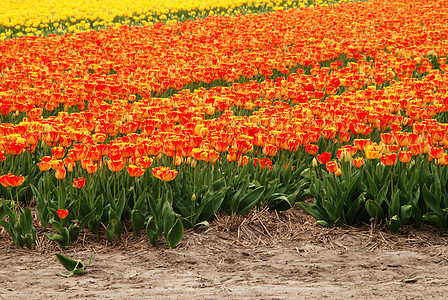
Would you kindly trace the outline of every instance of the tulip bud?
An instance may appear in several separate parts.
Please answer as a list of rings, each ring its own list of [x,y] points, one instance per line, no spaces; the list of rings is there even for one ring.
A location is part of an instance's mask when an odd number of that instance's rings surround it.
[[[312,165],[315,169],[318,165],[318,163],[316,158],[313,158],[312,163]]]
[[[196,199],[196,196],[194,192],[191,198],[191,200],[193,203]]]
[[[192,168],[196,168],[197,164],[197,160],[193,159],[192,163],[191,161],[191,166]]]

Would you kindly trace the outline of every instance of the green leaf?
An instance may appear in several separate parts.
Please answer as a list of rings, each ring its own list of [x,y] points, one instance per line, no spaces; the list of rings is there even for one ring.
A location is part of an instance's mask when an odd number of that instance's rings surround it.
[[[397,234],[398,233],[401,226],[401,221],[398,215],[394,215],[394,216],[390,218],[388,223],[387,224],[387,225],[389,229],[393,234]]]
[[[342,216],[338,214],[336,206],[330,201],[328,200],[323,200],[322,203],[323,208],[326,212],[330,219],[326,221],[329,221],[333,224],[335,221],[341,217]]]
[[[412,215],[412,205],[406,204],[408,205],[403,205],[401,206],[400,215],[401,219],[403,224],[407,224],[409,221]]]
[[[207,228],[209,228],[210,225],[208,221],[204,220],[205,221],[202,221],[198,223],[195,224],[194,227],[198,227],[202,225],[206,227]]]
[[[434,212],[430,212],[423,215],[422,219],[424,220],[424,221],[432,223],[439,227],[440,231],[444,231],[446,227],[446,220],[442,213]]]
[[[126,201],[125,194],[125,190],[123,190],[119,193],[118,198],[118,200],[116,206],[116,210],[117,220],[121,220],[121,218],[125,205]]]
[[[184,229],[183,226],[182,222],[178,219],[177,219],[174,225],[169,231],[168,233],[165,233],[165,237],[167,244],[168,245],[170,249],[174,248],[180,241],[182,238]]]
[[[382,207],[375,201],[373,200],[367,200],[365,204],[366,211],[367,211],[370,217],[374,219],[376,223],[378,223],[383,219],[384,215]]]
[[[422,217],[422,213],[421,209],[414,205],[412,205],[412,212],[413,220],[417,228],[420,228],[421,226]]]
[[[328,219],[328,217],[326,213],[322,212],[322,209],[318,206],[314,204],[310,204],[301,202],[298,202],[297,205],[313,217],[317,220]]]
[[[131,220],[132,228],[136,236],[145,226],[145,217],[139,210],[133,209],[131,212]]]
[[[88,227],[91,232],[95,234],[98,234],[99,230],[101,226],[101,217],[99,216],[95,216],[89,220],[88,223]]]
[[[119,237],[123,229],[123,225],[122,225],[121,221],[120,221],[116,219],[111,219],[106,229],[106,236],[109,242],[111,242],[113,238],[113,236]]]
[[[85,267],[84,263],[80,260],[74,260],[62,255],[62,254],[57,253],[55,254],[59,262],[63,265],[65,269],[66,269],[71,272],[70,273],[69,275],[60,274],[60,275],[65,277],[69,277],[73,275],[80,275],[84,272],[85,268]]]
[[[331,227],[331,226],[327,221],[323,220],[317,220],[316,223],[321,226],[324,227]]]
[[[165,234],[169,232],[173,226],[174,225],[176,216],[171,204],[167,201],[166,201],[163,207],[162,213],[163,217],[163,227]]]
[[[441,208],[438,204],[438,202],[435,198],[434,196],[429,190],[426,185],[424,185],[422,191],[423,199],[427,207],[433,212],[438,213],[442,213]]]
[[[239,199],[242,194],[245,193],[248,188],[249,184],[249,176],[246,176],[244,180],[242,182],[234,186],[238,188],[231,199],[230,203],[231,207],[230,207],[232,212],[236,212],[238,209],[240,203]]]
[[[257,205],[260,201],[264,191],[264,187],[260,187],[253,190],[248,193],[243,197],[240,199],[238,207],[238,214],[242,215],[249,211],[252,208]]]
[[[356,222],[360,219],[361,213],[361,212],[365,198],[365,192],[364,192],[358,196],[349,207],[349,208],[345,216],[346,221],[348,225],[355,225],[355,221]]]
[[[400,211],[400,190],[398,189],[396,189],[393,194],[392,196],[391,203],[388,210],[389,216],[399,215]]]
[[[157,224],[152,216],[151,216],[148,221],[146,227],[146,233],[149,239],[151,244],[154,246],[156,246],[157,242],[160,237],[158,233],[159,231],[158,225]]]
[[[61,244],[61,245],[64,244],[64,237],[62,235],[58,234],[51,234],[47,233],[46,236],[46,237],[52,241],[55,241]]]

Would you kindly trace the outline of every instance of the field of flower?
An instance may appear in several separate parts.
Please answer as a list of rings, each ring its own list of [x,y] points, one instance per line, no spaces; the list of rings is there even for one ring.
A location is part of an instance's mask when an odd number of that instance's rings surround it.
[[[32,248],[37,238],[31,210],[35,210],[41,226],[52,228],[46,236],[64,247],[76,240],[82,229],[111,239],[118,238],[126,226],[138,234],[145,231],[154,246],[163,235],[169,247],[177,246],[185,227],[206,226],[216,213],[243,214],[256,207],[285,210],[297,204],[324,226],[354,225],[363,223],[384,224],[395,234],[405,224],[433,223],[442,230],[447,229],[448,197],[448,135],[448,79],[447,75],[448,35],[445,19],[448,13],[448,1],[406,0],[399,3],[378,0],[351,3],[239,1],[238,6],[212,3],[195,6],[188,1],[170,1],[143,7],[143,1],[92,1],[92,5],[79,5],[74,1],[62,11],[58,6],[61,1],[49,1],[37,10],[29,0],[21,16],[2,13],[0,54],[0,224],[7,230],[15,244]],[[109,27],[103,31],[80,30],[99,27]],[[254,8],[271,11],[254,15]]]

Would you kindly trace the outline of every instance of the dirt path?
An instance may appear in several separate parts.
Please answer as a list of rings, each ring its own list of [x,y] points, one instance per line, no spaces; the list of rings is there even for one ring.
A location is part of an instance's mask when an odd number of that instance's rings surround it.
[[[88,262],[94,250],[92,265],[87,268],[84,275],[67,278],[57,276],[63,269],[54,256],[58,249],[52,244],[41,245],[36,251],[23,250],[13,247],[4,233],[0,235],[0,299],[7,299],[126,299],[196,298],[205,299],[326,299],[446,299],[448,292],[448,242],[431,231],[418,232],[416,236],[391,236],[381,232],[373,234],[363,229],[330,230],[317,227],[310,219],[299,215],[299,221],[291,223],[291,216],[297,217],[297,212],[290,212],[280,217],[275,225],[272,214],[264,212],[255,217],[218,220],[207,230],[186,232],[181,244],[175,249],[170,250],[163,244],[156,248],[150,246],[145,238],[130,237],[113,246],[90,241],[90,237],[67,250],[65,255]]]

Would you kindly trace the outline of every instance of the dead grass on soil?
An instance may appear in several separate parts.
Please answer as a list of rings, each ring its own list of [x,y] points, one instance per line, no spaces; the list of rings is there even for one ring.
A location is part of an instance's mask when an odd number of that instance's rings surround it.
[[[325,228],[317,225],[314,219],[305,213],[298,206],[289,210],[281,212],[274,211],[270,212],[266,209],[255,209],[242,216],[221,214],[217,215],[209,228],[203,227],[185,230],[183,239],[178,247],[187,247],[190,241],[200,237],[210,239],[221,240],[242,246],[251,248],[263,246],[270,246],[282,243],[296,243],[318,245],[330,249],[342,249],[356,248],[371,251],[382,249],[387,250],[395,250],[423,248],[435,246],[448,246],[448,239],[435,228],[424,224],[420,230],[409,226],[404,227],[400,233],[396,235],[389,233],[385,226],[379,226],[375,228],[369,224],[365,224],[358,227],[345,227]],[[111,243],[107,241],[103,232],[97,236],[86,230],[82,230],[76,242],[64,251],[74,253],[81,251],[121,250],[135,252],[145,250],[152,247],[143,231],[139,236],[135,236],[130,226],[126,226],[120,238],[115,240]],[[62,250],[58,244],[47,239],[45,235],[54,231],[49,228],[38,227],[37,234],[37,245],[35,251],[42,253],[51,253]],[[5,230],[0,228],[0,248],[20,249],[13,245],[9,236]],[[166,245],[162,238],[156,248],[167,249]],[[22,251],[30,251],[26,249]]]

